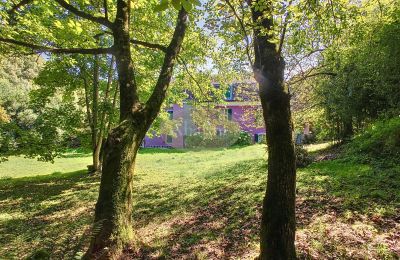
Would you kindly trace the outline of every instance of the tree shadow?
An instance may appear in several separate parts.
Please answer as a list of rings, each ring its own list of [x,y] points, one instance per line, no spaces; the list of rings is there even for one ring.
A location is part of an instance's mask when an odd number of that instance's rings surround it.
[[[69,259],[74,258],[75,254],[87,245],[87,233],[91,224],[95,200],[98,188],[99,178],[95,176],[89,176],[84,170],[62,174],[55,174],[4,180],[0,180],[0,206],[1,210],[0,229],[2,236],[0,243],[0,255],[6,259],[21,259],[38,250],[44,249],[50,252],[53,259]]]
[[[266,178],[266,163],[263,159],[247,160],[205,174],[193,175],[196,170],[180,175],[175,173],[168,177],[170,181],[165,183],[162,176],[151,177],[151,172],[135,173],[134,206],[134,229],[137,235],[138,246],[127,251],[126,258],[135,259],[248,259],[254,257],[257,252],[259,225]],[[299,257],[315,259],[315,255],[323,258],[325,254],[339,252],[343,246],[367,255],[366,248],[370,248],[371,258],[383,258],[383,254],[373,251],[379,249],[374,238],[361,240],[357,232],[351,230],[353,238],[347,240],[340,236],[324,238],[329,227],[336,225],[336,232],[351,229],[353,224],[361,223],[373,228],[378,237],[384,235],[395,244],[400,238],[395,236],[396,225],[400,222],[398,209],[400,204],[400,168],[378,169],[366,164],[356,164],[343,160],[321,161],[298,171],[298,182],[296,210],[299,234],[307,236],[297,238]],[[3,237],[0,241],[0,257],[7,259],[23,258],[35,250],[44,248],[51,252],[51,257],[55,259],[72,259],[79,252],[83,252],[88,243],[95,202],[97,197],[99,177],[88,175],[85,171],[15,179],[0,179],[0,233]],[[374,215],[379,211],[381,218],[365,219],[365,216]],[[332,256],[331,258],[345,258],[350,256],[345,253]],[[386,243],[388,252],[392,252],[389,242],[381,242]],[[354,242],[356,238],[366,243]],[[322,243],[314,245],[307,241]]]
[[[204,175],[198,182],[179,187],[171,187],[167,185],[149,184],[135,193],[137,203],[134,208],[135,230],[138,230],[138,236],[143,238],[140,251],[127,253],[134,259],[163,259],[194,259],[202,256],[208,259],[214,258],[223,259],[235,257],[240,257],[248,252],[249,243],[253,241],[258,231],[258,225],[260,214],[261,200],[260,191],[264,190],[265,170],[265,164],[263,160],[252,160],[230,166],[224,169]],[[167,235],[163,237],[153,237],[149,239],[144,238],[146,231],[151,229],[155,225],[167,229]]]
[[[262,199],[265,187],[266,166],[264,160],[252,160],[239,163],[218,171],[208,173],[196,183],[173,187],[166,185],[152,183],[143,187],[135,193],[137,203],[134,210],[135,229],[142,243],[139,250],[130,250],[127,255],[135,259],[240,259],[253,257],[257,246]],[[297,225],[300,230],[313,230],[316,220],[325,218],[323,225],[329,226],[335,224],[335,219],[351,224],[363,220],[362,214],[373,214],[377,208],[384,208],[388,217],[386,222],[367,222],[380,233],[384,233],[389,228],[393,228],[400,200],[399,192],[400,186],[399,172],[395,173],[377,170],[368,165],[353,164],[339,160],[319,162],[299,171],[297,199],[296,205]],[[311,256],[299,245],[299,255],[306,258]],[[357,249],[362,246],[348,243],[347,247]],[[353,218],[346,218],[347,212],[354,212]],[[340,241],[333,239],[331,243],[341,243],[346,245],[346,241]]]

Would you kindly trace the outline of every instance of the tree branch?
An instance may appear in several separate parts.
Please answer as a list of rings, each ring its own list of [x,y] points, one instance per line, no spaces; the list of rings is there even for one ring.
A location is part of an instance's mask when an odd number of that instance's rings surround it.
[[[198,81],[193,75],[190,71],[187,65],[187,64],[184,59],[183,59],[179,56],[177,57],[179,64],[180,62],[183,66],[186,72],[189,76],[194,82],[195,84],[198,88],[203,96],[208,96],[203,92],[203,88],[202,90],[200,83]]]
[[[77,16],[105,26],[111,29],[112,29],[113,25],[114,24],[107,19],[103,17],[97,17],[77,9],[77,8],[63,0],[55,0],[56,2],[64,8]]]
[[[168,48],[168,47],[165,46],[160,44],[152,43],[147,42],[133,39],[132,39],[129,41],[133,44],[138,45],[149,48],[153,49],[157,49],[162,51],[166,53]]]
[[[0,42],[20,46],[34,50],[37,53],[42,53],[46,52],[58,54],[109,54],[113,53],[114,48],[113,47],[107,48],[91,48],[87,49],[83,48],[55,48],[44,46],[28,43],[21,41],[16,40],[7,38],[1,38],[0,36]]]
[[[108,22],[109,20],[108,13],[108,9],[107,0],[103,0],[103,5],[105,18]]]
[[[154,119],[157,115],[162,104],[165,98],[167,89],[169,85],[172,75],[175,60],[180,51],[186,31],[188,19],[188,14],[183,7],[179,12],[173,36],[169,45],[166,52],[161,70],[156,84],[152,94],[147,101],[145,107],[145,111],[150,119]]]
[[[8,11],[6,12],[10,15],[17,11],[19,9],[23,6],[29,4],[33,2],[33,0],[21,0],[20,2],[16,4]]]
[[[238,21],[241,29],[244,35],[244,36],[246,43],[246,54],[252,68],[254,65],[250,53],[250,45],[248,37],[249,37],[243,21],[239,16],[234,7],[229,0],[225,0],[225,1],[232,11],[234,15]]]
[[[287,11],[283,22],[283,26],[282,31],[280,36],[280,40],[278,50],[278,54],[281,55],[286,34],[287,27],[288,23],[288,20],[290,15],[288,11]],[[290,7],[293,1],[294,0],[291,0],[288,4],[286,8],[287,10],[289,6]]]
[[[337,75],[337,73],[331,72],[315,72],[317,73],[312,73],[305,75],[304,75],[299,78],[300,79],[294,80],[287,82],[287,84],[292,85],[300,82],[308,78],[309,78],[322,75],[333,76],[333,77]]]

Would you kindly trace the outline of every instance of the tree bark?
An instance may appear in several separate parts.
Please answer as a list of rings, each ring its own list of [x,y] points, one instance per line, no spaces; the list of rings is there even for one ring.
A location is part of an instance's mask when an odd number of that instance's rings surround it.
[[[136,111],[133,115],[126,119],[110,133],[104,146],[104,157],[99,197],[96,206],[92,241],[87,255],[89,258],[104,259],[108,259],[116,257],[121,253],[124,247],[133,241],[134,237],[132,226],[132,183],[137,152],[141,141],[144,137],[147,131],[147,127],[142,123],[146,121],[142,112]]]
[[[96,172],[100,172],[100,165],[98,145],[99,131],[98,119],[99,113],[98,103],[99,99],[99,69],[100,71],[99,64],[99,56],[97,53],[94,57],[93,70],[93,88],[92,121],[93,125],[92,138],[93,156],[92,154],[93,164],[93,171]]]
[[[353,120],[351,116],[347,116],[349,117],[343,119],[343,129],[341,135],[342,141],[344,141],[345,142],[350,140],[354,133],[353,124]]]
[[[183,8],[179,13],[174,34],[165,54],[163,65],[160,72],[158,80],[151,96],[145,104],[139,101],[130,50],[129,23],[130,1],[117,0],[117,14],[113,31],[115,51],[114,53],[118,72],[118,78],[120,93],[120,124],[110,132],[104,145],[103,166],[99,195],[95,211],[95,220],[92,240],[85,257],[89,259],[115,259],[119,257],[123,249],[133,241],[134,237],[132,226],[132,185],[136,156],[140,145],[147,131],[159,112],[172,76],[175,59],[180,50],[186,30],[187,14]]]
[[[97,137],[96,144],[93,156],[96,157],[96,160],[98,164],[97,168],[94,169],[98,172],[101,172],[102,168],[102,156],[101,152],[103,144],[103,140],[106,133],[106,121],[107,111],[103,108],[101,112],[100,123],[100,125]],[[113,55],[111,58],[110,66],[107,77],[107,86],[106,88],[104,97],[103,102],[105,104],[108,102],[112,81],[114,71],[113,66],[114,68],[114,61],[115,59]]]
[[[272,3],[267,1],[267,6],[264,10],[256,9],[253,4],[257,0],[249,0],[252,14],[252,19],[255,24],[254,31],[254,40],[255,62],[253,67],[254,75],[259,85],[259,91],[265,124],[268,150],[268,171],[266,192],[263,203],[260,237],[260,259],[288,260],[296,258],[294,241],[295,237],[295,186],[296,178],[295,157],[290,106],[290,96],[284,82],[284,61],[279,52],[277,47],[269,33],[273,29]]]

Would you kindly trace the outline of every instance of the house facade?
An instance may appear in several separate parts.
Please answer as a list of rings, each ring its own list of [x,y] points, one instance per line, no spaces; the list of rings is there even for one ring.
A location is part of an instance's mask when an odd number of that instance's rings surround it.
[[[213,104],[214,108],[219,110],[227,116],[227,119],[237,123],[241,131],[246,132],[252,137],[253,144],[254,143],[262,142],[265,137],[265,128],[263,125],[260,110],[261,112],[261,106],[258,100],[258,95],[256,85],[253,83],[237,83],[229,86],[225,94],[225,99],[221,102]],[[146,136],[142,144],[143,147],[154,148],[185,148],[185,138],[198,132],[199,132],[198,128],[194,125],[192,117],[193,105],[193,99],[189,99],[181,105],[175,104],[171,105],[167,110],[170,119],[181,121],[181,123],[177,128],[175,136],[163,134],[159,136],[155,135],[150,136]],[[219,88],[218,84],[214,84],[215,88]],[[222,129],[216,129],[216,131],[220,131]]]

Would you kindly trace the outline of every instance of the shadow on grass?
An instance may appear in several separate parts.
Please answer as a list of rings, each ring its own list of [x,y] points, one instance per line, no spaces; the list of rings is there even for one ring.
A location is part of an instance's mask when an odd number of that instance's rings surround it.
[[[142,243],[140,251],[130,253],[132,258],[149,259],[165,258],[170,259],[238,259],[254,257],[257,247],[262,198],[264,194],[266,168],[264,160],[252,160],[236,164],[216,172],[212,172],[193,182],[174,186],[173,184],[150,184],[140,187],[135,194],[137,202],[134,209],[135,228]],[[363,214],[381,214],[389,220],[380,223],[368,222],[379,233],[383,233],[394,226],[400,203],[400,179],[399,169],[378,170],[368,166],[337,160],[317,163],[298,172],[298,197],[296,209],[298,228],[313,231],[315,220],[332,214],[336,217],[323,224],[328,225],[338,217],[352,225],[357,218],[362,222]],[[361,245],[348,244],[344,241],[334,241],[357,251]],[[304,257],[311,257],[308,251],[298,253]],[[379,247],[374,240],[368,247]],[[353,215],[352,220],[347,217],[350,211]],[[342,257],[350,257],[345,253]]]
[[[95,199],[97,195],[98,177],[88,176],[85,170],[63,174],[57,173],[49,175],[4,180],[0,180],[0,206],[1,210],[0,227],[0,233],[2,237],[0,241],[0,259],[23,259],[38,250],[45,250],[51,252],[52,259],[71,259],[79,251],[86,246],[88,229],[91,222]]]
[[[134,217],[136,229],[143,243],[140,251],[135,253],[131,252],[133,258],[149,259],[158,258],[176,259],[205,257],[206,259],[215,258],[224,259],[232,257],[240,257],[248,251],[249,243],[254,240],[257,233],[262,192],[264,188],[265,170],[265,164],[263,160],[251,160],[228,167],[220,171],[209,173],[190,183],[172,187],[170,183],[165,185],[157,184],[151,184],[141,187],[135,194],[137,202],[134,209]],[[155,227],[161,232],[166,231],[168,235],[159,237],[153,233]]]
[[[264,160],[256,159],[222,167],[217,171],[196,175],[195,164],[192,172],[173,174],[166,172],[159,172],[152,177],[152,171],[135,174],[134,197],[134,229],[138,237],[139,249],[133,249],[126,254],[133,259],[241,259],[254,257],[257,252],[258,233],[262,200],[265,188],[266,164]],[[21,259],[38,249],[44,248],[51,252],[52,259],[71,259],[79,252],[84,251],[89,238],[89,231],[98,190],[99,177],[88,175],[83,171],[63,174],[57,173],[52,175],[0,180],[0,259]],[[380,214],[390,219],[395,226],[400,220],[395,218],[400,205],[400,168],[377,169],[371,166],[340,160],[318,162],[304,169],[299,170],[297,212],[299,229],[315,236],[309,241],[322,241],[319,235],[328,235],[319,228],[315,229],[315,220],[327,215],[336,217],[322,223],[328,227],[338,222],[353,224],[355,220],[367,222],[381,235],[394,229],[388,221],[372,222],[361,218],[363,214]],[[343,249],[333,243],[335,237],[323,244],[298,245],[299,255],[312,258],[311,250],[317,250],[321,254],[314,254],[323,258],[325,254]],[[378,253],[380,244],[371,238],[362,245],[341,240],[340,245],[361,253],[367,253],[365,247],[372,252],[371,258],[381,258],[385,255]],[[349,226],[343,225],[339,231],[346,233]],[[344,254],[336,257],[347,258],[351,256]],[[348,212],[352,214],[352,218],[347,218]],[[400,240],[393,235],[395,242]]]

